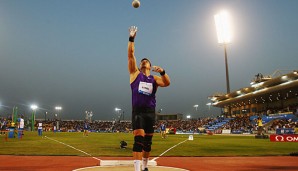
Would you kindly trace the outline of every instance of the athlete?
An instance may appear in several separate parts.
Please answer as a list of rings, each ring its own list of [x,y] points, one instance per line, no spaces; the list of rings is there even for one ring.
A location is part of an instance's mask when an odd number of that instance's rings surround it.
[[[150,154],[153,134],[154,132],[155,117],[156,97],[155,95],[158,87],[166,87],[170,85],[170,78],[166,73],[164,69],[158,66],[152,66],[152,71],[156,72],[160,74],[160,76],[150,74],[151,67],[151,63],[149,59],[143,58],[140,63],[140,68],[137,67],[136,59],[134,53],[135,48],[134,44],[134,40],[136,36],[137,28],[138,27],[132,26],[129,29],[128,56],[128,69],[130,77],[130,84],[132,92],[132,125],[134,137],[133,152],[134,165],[135,171],[140,171],[141,159],[142,161],[142,171],[148,171],[148,167],[147,165]]]

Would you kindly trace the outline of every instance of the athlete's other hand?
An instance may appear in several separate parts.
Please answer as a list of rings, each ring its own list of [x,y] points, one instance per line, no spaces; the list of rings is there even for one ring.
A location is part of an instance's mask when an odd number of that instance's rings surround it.
[[[158,66],[152,66],[152,71],[160,73],[164,71],[164,69]]]
[[[134,38],[136,35],[137,30],[138,32],[138,28],[136,26],[132,26],[130,27],[129,28],[129,33],[130,35],[129,36]]]

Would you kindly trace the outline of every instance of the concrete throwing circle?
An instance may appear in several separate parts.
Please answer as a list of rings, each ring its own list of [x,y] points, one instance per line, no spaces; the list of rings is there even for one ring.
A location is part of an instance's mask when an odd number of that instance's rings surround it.
[[[134,167],[132,166],[93,166],[95,167],[91,167],[81,168],[73,170],[74,171],[120,171],[118,170],[125,171],[130,171],[134,170]],[[147,168],[151,171],[188,171],[188,170],[177,168],[170,167],[158,166],[154,166]]]

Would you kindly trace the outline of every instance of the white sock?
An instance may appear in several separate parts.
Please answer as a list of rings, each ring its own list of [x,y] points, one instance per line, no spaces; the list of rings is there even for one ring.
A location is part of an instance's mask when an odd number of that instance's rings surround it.
[[[140,168],[141,160],[134,160],[134,165],[135,171],[141,171]]]
[[[148,167],[148,158],[142,158],[142,170],[143,170]]]

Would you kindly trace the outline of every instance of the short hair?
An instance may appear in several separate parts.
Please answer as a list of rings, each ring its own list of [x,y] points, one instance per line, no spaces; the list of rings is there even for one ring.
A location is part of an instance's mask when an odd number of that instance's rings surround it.
[[[144,58],[140,61],[142,62],[143,60],[147,60],[150,64],[151,67],[151,62],[148,58]]]

